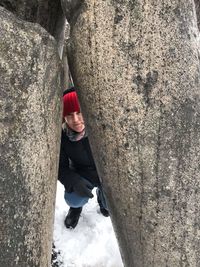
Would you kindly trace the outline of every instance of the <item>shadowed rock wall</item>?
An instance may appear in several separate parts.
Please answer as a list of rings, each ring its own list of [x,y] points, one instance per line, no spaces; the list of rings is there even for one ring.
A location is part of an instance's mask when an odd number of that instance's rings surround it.
[[[200,0],[195,0],[194,3],[195,1],[195,6],[197,18],[198,25],[199,31],[200,29]]]
[[[15,14],[20,18],[26,21],[38,23],[44,28],[51,34],[54,36],[57,30],[57,23],[59,18],[62,17],[62,13],[61,2],[60,0],[30,0],[32,1],[26,0],[1,0],[0,5],[4,7],[8,10]]]

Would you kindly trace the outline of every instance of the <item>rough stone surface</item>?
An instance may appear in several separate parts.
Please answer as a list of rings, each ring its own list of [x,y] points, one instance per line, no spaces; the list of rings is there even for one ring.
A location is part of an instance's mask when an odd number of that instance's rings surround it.
[[[53,216],[57,175],[57,167],[59,148],[61,118],[60,113],[61,108],[60,70],[60,63],[55,40],[43,29],[39,26],[19,20],[5,9],[0,6],[0,81],[0,103],[1,107],[0,120],[0,151],[1,155],[0,168],[0,245],[1,249],[0,266],[19,267],[50,267]]]
[[[198,32],[194,2],[190,0],[148,1],[133,1],[123,0],[117,1],[87,0],[79,8],[79,16],[71,24],[71,44],[69,48],[70,64],[75,83],[78,87],[81,104],[86,121],[90,140],[98,168],[107,196],[113,222],[119,242],[125,266],[130,267],[169,267],[187,266],[196,267],[200,266],[200,215],[199,211],[200,203],[199,189],[200,185],[200,59]]]
[[[200,30],[200,0],[196,0],[194,1],[195,3],[195,8],[197,17],[197,21],[199,30]]]
[[[13,0],[1,0],[0,2],[0,6],[2,6],[13,13],[18,17],[26,21],[38,23],[44,28],[52,35],[53,35],[55,38],[58,33],[59,29],[62,31],[63,21],[63,14],[60,0],[17,0],[19,1]],[[62,26],[58,25],[58,24],[62,23]]]
[[[73,23],[74,25],[74,23],[77,18],[79,14],[81,9],[80,8],[84,2],[84,0],[61,0],[63,10],[66,17],[69,23]]]

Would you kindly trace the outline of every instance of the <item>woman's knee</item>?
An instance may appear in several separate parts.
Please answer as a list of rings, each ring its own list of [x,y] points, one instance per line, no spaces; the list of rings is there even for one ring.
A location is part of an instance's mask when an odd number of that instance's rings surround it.
[[[71,207],[76,208],[84,206],[88,201],[90,199],[86,197],[82,197],[73,192],[72,193],[68,193],[66,191],[64,197],[67,204]]]

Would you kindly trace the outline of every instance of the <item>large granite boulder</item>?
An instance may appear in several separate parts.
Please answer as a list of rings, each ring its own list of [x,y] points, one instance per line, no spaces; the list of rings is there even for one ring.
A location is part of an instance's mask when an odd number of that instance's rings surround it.
[[[25,267],[49,267],[50,263],[53,217],[56,186],[61,120],[61,109],[60,62],[58,54],[56,41],[43,28],[36,24],[26,22],[18,19],[4,8],[0,7],[0,91],[1,110],[0,117],[0,150],[1,154],[0,169],[0,198],[1,204],[0,227],[1,231],[0,240],[1,253],[0,260],[0,266]]]
[[[86,120],[89,138],[108,201],[111,215],[120,245],[125,266],[130,267],[192,266],[196,267],[200,266],[200,245],[199,217],[200,196],[199,192],[200,182],[199,164],[200,160],[200,104],[199,32],[197,24],[194,1],[188,0],[149,1],[111,0],[106,1],[102,0],[97,1],[89,0],[87,1],[76,1],[78,5],[75,11],[71,5],[66,8],[71,26],[71,43],[69,47],[69,62],[75,83],[79,89],[79,93],[82,109]],[[67,4],[74,2],[69,0]]]

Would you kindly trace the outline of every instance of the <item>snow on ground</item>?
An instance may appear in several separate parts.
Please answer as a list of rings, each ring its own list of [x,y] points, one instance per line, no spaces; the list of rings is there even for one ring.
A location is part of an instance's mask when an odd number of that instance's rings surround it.
[[[99,213],[99,207],[96,198],[95,190],[93,190],[95,197],[88,202],[84,207],[78,224],[75,229],[67,229],[64,225],[64,220],[68,210],[68,207],[64,200],[64,188],[60,182],[58,182],[57,187],[54,228],[54,243],[56,248],[60,250],[64,267],[123,267],[123,266],[116,239],[112,226],[111,221],[109,217],[105,217]]]

